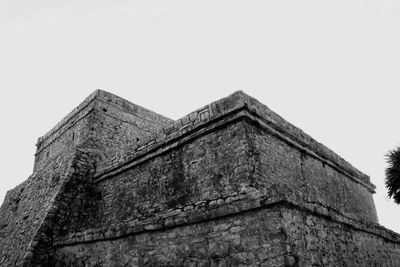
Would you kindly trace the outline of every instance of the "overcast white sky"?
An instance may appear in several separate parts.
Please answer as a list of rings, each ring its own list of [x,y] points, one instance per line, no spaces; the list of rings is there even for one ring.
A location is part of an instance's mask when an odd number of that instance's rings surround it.
[[[32,173],[36,139],[50,129],[96,88],[105,89],[138,104],[175,119],[200,107],[240,89],[256,98],[369,175],[378,188],[375,200],[381,224],[400,233],[400,208],[387,199],[384,184],[385,153],[400,143],[400,0],[315,1],[215,0],[154,0],[150,1],[124,0],[78,0],[62,1],[40,0],[1,0],[0,5],[0,91],[1,95],[0,116],[1,123],[0,140],[1,153],[0,204],[6,192],[24,180]]]

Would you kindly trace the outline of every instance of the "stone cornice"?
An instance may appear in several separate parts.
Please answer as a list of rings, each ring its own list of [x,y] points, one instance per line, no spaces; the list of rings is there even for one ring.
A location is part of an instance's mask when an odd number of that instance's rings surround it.
[[[196,138],[240,119],[245,119],[258,126],[268,133],[276,136],[290,145],[330,166],[355,182],[360,184],[365,187],[371,192],[375,193],[375,187],[370,181],[369,177],[358,170],[331,150],[319,143],[299,129],[286,121],[271,111],[265,106],[242,92],[237,92],[230,96],[215,102],[190,114],[179,120],[161,132],[140,143],[126,149],[122,155],[109,164],[109,166],[99,171],[95,176],[95,183],[109,178],[125,170],[152,158],[169,150],[188,142],[194,138]]]

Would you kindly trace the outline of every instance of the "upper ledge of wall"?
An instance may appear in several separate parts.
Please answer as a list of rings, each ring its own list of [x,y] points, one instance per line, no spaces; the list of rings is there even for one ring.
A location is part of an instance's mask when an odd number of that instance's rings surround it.
[[[75,108],[66,116],[49,131],[47,133],[42,136],[38,138],[36,146],[39,148],[42,143],[47,139],[54,134],[63,126],[80,112],[86,107],[94,100],[101,90],[97,89],[92,93],[80,104]]]
[[[170,124],[174,122],[174,120],[164,116],[145,108],[137,105],[133,103],[118,96],[103,90],[96,90],[97,94],[97,98],[106,103],[116,106],[123,111],[140,117],[145,119],[159,124],[166,125]]]
[[[221,118],[228,116],[238,110],[245,109],[255,118],[286,141],[307,152],[335,168],[366,187],[372,192],[374,192],[375,187],[370,181],[369,177],[358,170],[342,158],[322,144],[318,142],[298,128],[288,122],[260,102],[241,91],[238,91],[227,97],[214,102],[199,109],[176,121],[158,133],[147,138],[138,143],[127,147],[121,151],[120,155],[112,160],[107,167],[100,171],[96,174],[97,180],[101,180],[122,170],[139,158],[144,158],[149,153],[157,150],[164,151],[166,146],[188,134],[189,132],[194,133],[205,124],[211,124],[217,121]]]
[[[343,170],[348,174],[360,180],[370,187],[373,190],[377,187],[370,182],[370,177],[357,169],[344,159],[328,148],[324,145],[318,142],[300,129],[293,125],[271,110],[266,106],[255,99],[246,95],[247,97],[249,107],[252,112],[258,114],[264,122],[268,124],[282,134],[288,136],[288,137],[314,153],[321,158],[332,163],[337,167]]]
[[[173,122],[173,120],[161,115],[142,107],[132,103],[120,97],[106,91],[99,89],[97,89],[92,93],[80,104],[75,108],[48,132],[44,135],[38,138],[36,146],[39,148],[41,144],[47,140],[51,136],[58,133],[61,128],[75,117],[87,107],[96,100],[111,105],[115,106],[127,113],[134,114],[139,116],[144,117],[149,120],[163,125],[167,125]],[[90,109],[96,108],[94,104]]]

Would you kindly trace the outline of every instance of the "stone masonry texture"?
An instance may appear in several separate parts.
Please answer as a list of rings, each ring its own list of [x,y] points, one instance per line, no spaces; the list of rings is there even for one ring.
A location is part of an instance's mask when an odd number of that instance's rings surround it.
[[[375,189],[368,176],[254,99],[240,91],[203,107],[176,121],[169,119],[102,90],[96,90],[49,132],[38,139],[33,173],[27,180],[8,192],[0,211],[0,266],[245,266],[400,266],[400,235],[379,225],[372,195]]]

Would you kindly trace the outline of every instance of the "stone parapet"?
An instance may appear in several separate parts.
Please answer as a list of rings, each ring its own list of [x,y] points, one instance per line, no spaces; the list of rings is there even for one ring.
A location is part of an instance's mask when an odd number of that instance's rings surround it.
[[[256,100],[250,97],[241,91],[238,91],[230,96],[212,103],[197,110],[178,120],[154,135],[150,135],[139,142],[123,148],[121,152],[112,159],[107,166],[102,169],[96,174],[97,180],[101,180],[117,172],[119,168],[126,169],[131,163],[140,158],[150,158],[149,154],[157,150],[164,151],[171,147],[172,143],[177,142],[191,133],[195,133],[205,126],[211,124],[242,111],[241,116],[245,116],[279,138],[329,165],[343,173],[348,177],[364,186],[373,193],[376,187],[371,183],[368,175],[362,173],[345,160],[325,146],[318,142],[298,128],[286,121],[278,115]]]

